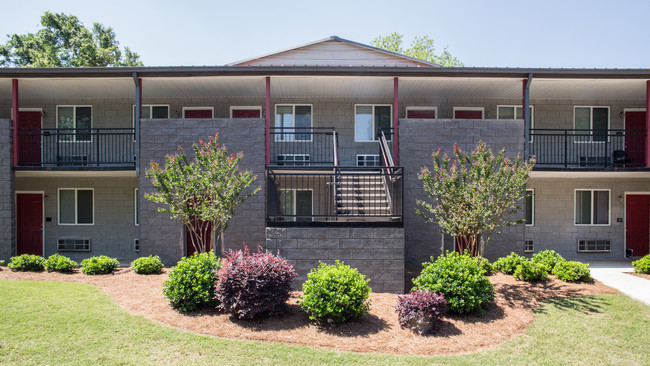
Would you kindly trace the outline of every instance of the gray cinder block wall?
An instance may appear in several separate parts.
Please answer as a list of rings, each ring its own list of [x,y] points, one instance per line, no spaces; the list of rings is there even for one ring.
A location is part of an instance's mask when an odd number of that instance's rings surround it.
[[[356,269],[370,280],[369,284],[374,292],[383,292],[402,293],[404,289],[404,228],[396,227],[334,227],[326,228],[310,227],[267,227],[266,232],[266,248],[272,251],[279,250],[280,254],[291,261],[299,275],[294,284],[295,288],[299,289],[302,283],[307,279],[307,275],[311,269],[318,267],[320,261],[331,264],[338,260]]]
[[[154,191],[150,181],[145,175],[152,161],[162,164],[165,155],[177,152],[177,147],[182,146],[189,156],[193,155],[192,144],[201,139],[205,140],[219,132],[219,142],[227,147],[228,151],[233,153],[244,152],[244,157],[240,164],[240,170],[251,170],[258,178],[251,188],[262,187],[261,191],[236,208],[235,214],[225,234],[225,250],[242,248],[242,242],[253,248],[259,243],[263,246],[265,239],[264,184],[265,148],[264,119],[164,119],[160,120],[143,120],[141,124],[141,136],[139,188],[140,218],[140,238],[141,254],[146,256],[152,254],[159,255],[166,265],[173,265],[185,254],[184,227],[169,218],[169,214],[156,212],[159,205],[145,199],[143,194]]]
[[[8,261],[11,256],[15,255],[15,223],[14,190],[14,174],[12,170],[13,160],[12,130],[12,125],[10,119],[0,119],[0,225],[0,260]]]
[[[401,119],[399,125],[400,132],[399,149],[399,164],[405,168],[404,209],[404,221],[406,261],[406,267],[415,267],[435,256],[441,255],[441,234],[437,225],[425,222],[423,218],[416,214],[417,200],[429,200],[424,192],[422,183],[417,176],[423,166],[432,167],[432,153],[439,148],[449,155],[453,154],[453,146],[455,142],[464,152],[473,149],[479,141],[483,141],[495,152],[505,148],[508,156],[513,157],[519,154],[523,155],[524,130],[522,120],[447,120]],[[523,224],[503,229],[501,234],[493,236],[487,249],[486,256],[491,260],[514,251],[523,254],[524,229]],[[453,250],[453,238],[445,238],[445,250]],[[521,216],[525,215],[522,209]]]

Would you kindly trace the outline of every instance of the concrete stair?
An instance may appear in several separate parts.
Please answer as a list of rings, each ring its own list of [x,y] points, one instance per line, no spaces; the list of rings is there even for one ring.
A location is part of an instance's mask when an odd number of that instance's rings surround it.
[[[336,175],[336,210],[338,218],[362,218],[366,222],[368,217],[377,216],[391,216],[391,211],[389,202],[380,171],[376,174],[360,173],[358,175],[353,172],[346,172],[346,175]]]

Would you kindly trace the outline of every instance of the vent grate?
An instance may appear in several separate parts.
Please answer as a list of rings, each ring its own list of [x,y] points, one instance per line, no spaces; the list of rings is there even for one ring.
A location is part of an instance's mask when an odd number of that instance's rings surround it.
[[[524,243],[524,252],[533,252],[534,250],[534,245],[533,240],[525,240]]]
[[[72,238],[66,238],[64,239],[58,239],[58,245],[57,247],[58,251],[91,251],[91,238],[84,239]]]
[[[578,252],[610,252],[611,250],[610,240],[593,240],[580,239],[578,242]]]

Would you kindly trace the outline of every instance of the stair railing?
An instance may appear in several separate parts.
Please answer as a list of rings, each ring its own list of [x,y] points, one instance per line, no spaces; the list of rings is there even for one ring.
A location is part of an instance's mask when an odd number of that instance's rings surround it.
[[[394,181],[393,176],[393,170],[394,164],[391,152],[390,152],[387,140],[383,130],[380,130],[378,135],[379,139],[380,150],[381,164],[383,166],[381,175],[389,207],[392,215],[393,207],[391,193],[388,184],[390,180],[391,186]]]

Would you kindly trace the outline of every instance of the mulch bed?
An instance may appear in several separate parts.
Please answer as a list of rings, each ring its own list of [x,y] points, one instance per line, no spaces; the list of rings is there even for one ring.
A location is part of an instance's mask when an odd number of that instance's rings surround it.
[[[356,322],[321,327],[311,322],[297,304],[299,292],[292,293],[288,314],[259,320],[236,320],[229,316],[211,309],[184,314],[172,309],[162,294],[162,283],[168,275],[138,275],[129,271],[114,275],[86,276],[77,271],[73,274],[12,272],[5,267],[0,271],[0,280],[31,280],[68,281],[93,284],[97,286],[131,314],[140,315],[157,322],[188,331],[231,339],[286,343],[339,351],[368,352],[421,355],[444,355],[464,353],[494,348],[502,342],[522,332],[535,318],[533,311],[541,300],[560,297],[571,297],[605,293],[610,294],[619,292],[596,281],[591,283],[564,283],[549,275],[549,280],[539,283],[529,283],[515,280],[512,276],[497,274],[490,277],[497,291],[496,301],[490,307],[484,316],[462,316],[450,315],[444,318],[444,322],[437,335],[419,336],[411,331],[400,329],[394,307],[398,295],[383,293],[371,293],[371,309],[369,314]]]

